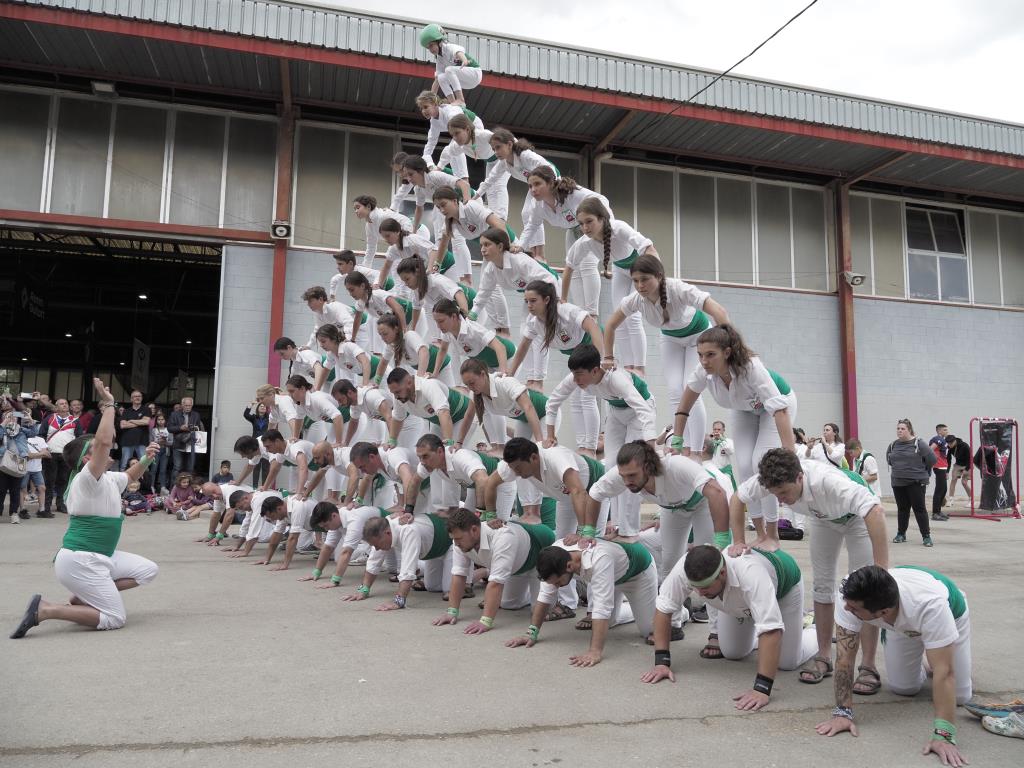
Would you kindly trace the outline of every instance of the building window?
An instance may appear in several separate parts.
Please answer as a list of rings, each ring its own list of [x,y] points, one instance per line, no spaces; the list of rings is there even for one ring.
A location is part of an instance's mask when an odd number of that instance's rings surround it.
[[[907,205],[905,209],[907,249],[908,288],[910,298],[958,302],[970,302],[970,291],[962,211]]]

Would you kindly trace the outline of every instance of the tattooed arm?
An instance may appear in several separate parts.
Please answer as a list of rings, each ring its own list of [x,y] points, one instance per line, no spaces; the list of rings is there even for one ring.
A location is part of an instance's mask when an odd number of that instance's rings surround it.
[[[848,630],[836,624],[836,638],[837,656],[834,674],[834,680],[836,707],[830,719],[818,724],[815,730],[821,735],[832,736],[848,730],[854,736],[859,735],[852,716],[852,690],[854,679],[853,673],[860,640],[859,633]]]

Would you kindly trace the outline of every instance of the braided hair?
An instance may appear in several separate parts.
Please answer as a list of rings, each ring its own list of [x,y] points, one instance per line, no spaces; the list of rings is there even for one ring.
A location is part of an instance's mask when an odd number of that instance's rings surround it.
[[[585,214],[593,216],[602,221],[602,230],[601,237],[603,248],[603,275],[607,278],[611,277],[609,270],[611,255],[612,236],[613,232],[610,214],[598,197],[591,196],[584,199],[577,208],[576,216],[578,220],[580,215]]]
[[[663,265],[660,259],[650,254],[645,254],[638,257],[630,268],[631,275],[637,272],[655,277],[659,282],[659,301],[662,311],[662,324],[668,323],[669,317],[666,282],[666,278]]]

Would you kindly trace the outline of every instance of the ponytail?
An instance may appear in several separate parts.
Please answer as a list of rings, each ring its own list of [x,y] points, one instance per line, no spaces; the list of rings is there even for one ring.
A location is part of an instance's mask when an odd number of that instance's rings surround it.
[[[486,364],[480,360],[475,358],[467,358],[460,367],[460,375],[467,373],[471,373],[475,375],[487,377],[489,383],[489,370]],[[476,415],[481,428],[483,428],[485,407],[483,395],[473,392],[473,398]]]
[[[661,459],[653,446],[643,440],[635,440],[625,444],[620,448],[616,457],[616,464],[620,467],[638,460],[647,476],[659,476],[663,474],[663,467]]]
[[[562,205],[570,194],[580,188],[573,178],[564,176],[556,177],[554,171],[550,166],[544,165],[536,168],[529,173],[528,179],[534,177],[539,178],[549,186],[558,204]]]
[[[368,305],[372,297],[372,285],[363,273],[357,271],[353,271],[345,276],[345,286],[353,286],[362,288],[365,292],[365,301]]]
[[[518,138],[509,130],[502,127],[493,129],[491,141],[497,141],[503,144],[512,144],[512,151],[515,156],[520,156],[522,152],[535,149],[534,145],[526,139]]]
[[[414,273],[415,277],[415,290],[421,300],[425,298],[429,285],[429,280],[423,260],[418,256],[410,256],[402,259],[399,263],[396,270],[400,275],[406,273]]]
[[[467,316],[455,301],[446,298],[440,300],[433,305],[432,312],[445,315],[451,317],[458,315],[465,319]]]
[[[391,345],[393,353],[393,359],[394,367],[398,368],[405,354],[404,341],[404,334],[402,325],[398,319],[394,314],[390,312],[379,317],[377,323],[378,327],[382,325],[386,326],[395,332],[395,338]]]
[[[398,235],[398,247],[399,251],[404,250],[404,239],[406,235],[411,234],[404,230],[396,219],[388,218],[381,222],[379,229],[380,234],[390,233]]]
[[[669,317],[666,282],[664,267],[660,259],[650,254],[645,254],[638,257],[630,268],[631,275],[637,272],[655,277],[659,282],[659,301],[662,311],[662,325],[668,322]]]
[[[741,374],[747,367],[756,353],[746,346],[739,331],[732,324],[723,324],[704,331],[698,338],[697,343],[712,343],[724,352],[728,350],[727,362],[732,372],[736,375]]]
[[[346,342],[346,335],[343,328],[333,323],[329,323],[323,325],[316,329],[315,336],[318,339],[323,338],[336,344],[340,344]]]
[[[558,305],[559,299],[555,288],[553,284],[540,280],[533,280],[526,286],[525,291],[530,291],[538,294],[543,298],[548,299],[545,309],[544,322],[545,328],[544,347],[547,348],[553,340],[557,332],[558,320]]]

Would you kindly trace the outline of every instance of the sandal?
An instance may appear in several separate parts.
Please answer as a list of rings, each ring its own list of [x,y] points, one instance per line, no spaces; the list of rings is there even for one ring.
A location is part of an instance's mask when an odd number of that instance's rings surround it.
[[[399,576],[396,572],[395,574],[389,574],[388,580],[392,583],[399,583]]]
[[[545,621],[555,621],[570,618],[575,618],[576,612],[563,604],[558,603],[551,608],[545,618]]]
[[[880,677],[877,669],[864,665],[858,666],[858,675],[853,685],[853,693],[864,696],[868,696],[876,694],[881,689]]]
[[[589,614],[585,617],[576,622],[575,627],[576,630],[587,631],[592,630],[592,618]]]
[[[718,636],[715,632],[708,635],[708,641],[704,647],[700,650],[699,654],[700,658],[712,660],[715,659],[723,659],[723,655],[718,642]]]
[[[686,637],[683,628],[673,626],[671,628],[670,641],[673,642],[682,640]],[[654,635],[652,634],[647,636],[646,640],[646,644],[650,646],[655,645]]]
[[[426,587],[421,579],[417,579],[412,582],[411,590],[413,591],[422,592],[426,591]]]
[[[804,683],[811,684],[819,684],[824,678],[832,676],[833,672],[833,665],[830,658],[815,656],[799,670],[799,680]],[[823,671],[819,665],[824,665]]]

